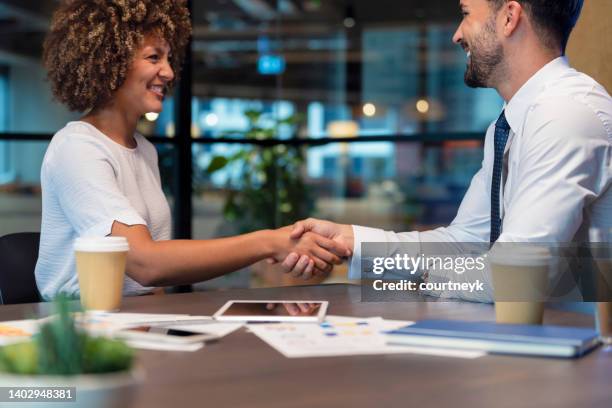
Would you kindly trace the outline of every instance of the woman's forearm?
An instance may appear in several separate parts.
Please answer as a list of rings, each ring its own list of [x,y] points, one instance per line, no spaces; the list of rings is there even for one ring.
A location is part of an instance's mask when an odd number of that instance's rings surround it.
[[[305,261],[304,265],[311,271],[315,270],[325,272],[331,270],[332,264],[340,264],[343,257],[350,253],[349,249],[337,242],[307,231],[299,238],[290,238],[291,227],[272,230],[263,230],[232,237],[207,240],[178,240],[154,241],[145,225],[126,225],[115,221],[112,228],[112,235],[126,237],[130,246],[126,269],[127,274],[143,286],[158,286],[188,284],[210,279],[239,269],[267,258],[273,258],[277,261],[282,261],[289,253],[294,252],[300,256],[300,262]]]
[[[188,284],[213,278],[244,267],[274,255],[278,252],[282,239],[276,231],[270,230],[264,230],[227,238],[204,240],[185,240],[151,241],[131,249],[128,258],[127,273],[140,283],[147,286],[159,286]]]

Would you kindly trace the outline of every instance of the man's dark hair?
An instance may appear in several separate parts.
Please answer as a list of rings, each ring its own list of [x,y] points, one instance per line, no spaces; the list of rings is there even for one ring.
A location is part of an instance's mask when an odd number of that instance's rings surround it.
[[[540,35],[543,42],[546,47],[551,49],[560,48],[563,54],[564,53],[570,34],[578,19],[583,5],[583,0],[514,0],[522,5],[530,17],[536,31]],[[498,9],[509,0],[487,0],[492,3],[497,11]]]

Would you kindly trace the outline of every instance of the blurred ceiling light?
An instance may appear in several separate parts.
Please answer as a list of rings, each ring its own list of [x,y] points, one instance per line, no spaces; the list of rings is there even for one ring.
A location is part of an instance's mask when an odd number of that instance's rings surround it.
[[[168,122],[166,126],[165,131],[166,134],[169,138],[173,138],[175,135],[175,127],[174,122]]]
[[[429,113],[430,105],[428,101],[424,99],[421,99],[416,102],[416,108],[419,113],[426,114],[428,111]]]
[[[372,103],[365,103],[363,107],[363,112],[365,116],[371,117],[375,115],[376,113],[376,106]]]
[[[190,131],[192,139],[193,138],[197,138],[201,136],[201,132],[199,126],[194,122],[192,122]]]
[[[330,137],[335,138],[342,138],[357,137],[359,133],[359,126],[357,122],[349,120],[343,121],[338,120],[330,122],[327,127],[327,131]]]
[[[214,127],[219,123],[219,119],[217,115],[216,114],[211,112],[206,115],[204,120],[206,125],[209,127]]]
[[[159,114],[155,112],[148,112],[150,113],[146,113],[145,116],[146,120],[153,122],[157,120],[159,116]]]
[[[350,17],[346,17],[343,21],[343,25],[347,28],[352,28],[355,26],[355,22],[354,18]]]
[[[346,5],[345,12],[345,17],[343,21],[343,25],[348,29],[352,28],[354,27],[356,23],[355,16],[355,11],[353,5],[354,4],[349,3]]]

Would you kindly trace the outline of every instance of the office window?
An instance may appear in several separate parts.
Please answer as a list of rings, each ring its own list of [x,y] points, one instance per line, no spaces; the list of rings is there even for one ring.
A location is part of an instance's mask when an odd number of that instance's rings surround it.
[[[9,108],[8,103],[8,68],[3,65],[0,69],[0,132],[6,132],[7,129],[8,113]],[[7,183],[12,178],[10,164],[11,157],[9,153],[8,143],[0,140],[0,185]]]
[[[459,17],[455,14],[456,4],[449,1],[449,10],[439,10],[423,2],[416,2],[425,15],[418,18],[391,6],[384,11],[364,1],[354,1],[348,6],[325,2],[310,2],[302,8],[287,8],[287,2],[269,2],[259,7],[248,7],[248,3],[198,2],[194,4],[195,28],[193,41],[192,136],[207,140],[193,147],[193,166],[198,198],[224,201],[218,189],[224,186],[225,196],[244,187],[239,178],[241,162],[235,161],[203,179],[202,173],[215,156],[231,157],[243,149],[239,139],[275,139],[289,147],[301,146],[304,156],[301,173],[312,197],[312,211],[349,222],[380,220],[382,226],[393,229],[442,225],[452,220],[464,191],[482,161],[481,139],[487,126],[501,106],[501,99],[492,91],[470,89],[462,83],[467,58],[462,49],[450,41]],[[414,137],[414,143],[341,141],[347,137]],[[382,193],[410,201],[409,210],[380,203],[374,199]],[[215,236],[209,229],[194,216],[194,236]],[[473,140],[439,142],[457,133],[473,134]],[[280,208],[275,208],[277,215],[266,219],[267,226],[278,226]],[[304,140],[327,138],[323,146],[309,146]],[[236,144],[224,144],[229,139],[236,140]],[[215,138],[222,138],[224,143],[214,143]]]
[[[205,0],[191,2],[194,27],[191,49],[191,82],[165,99],[163,112],[141,118],[137,129],[155,143],[158,149],[163,188],[175,212],[173,221],[180,235],[201,238],[225,236],[253,229],[277,227],[309,215],[396,230],[432,228],[449,222],[454,216],[462,196],[482,158],[482,141],[487,124],[496,117],[502,102],[493,91],[468,89],[462,82],[466,59],[463,50],[450,41],[459,19],[456,1],[395,0],[335,2],[331,1],[239,1]],[[0,59],[0,147],[0,215],[6,219],[27,211],[29,221],[13,225],[3,223],[6,231],[17,228],[40,229],[40,163],[50,136],[69,121],[80,118],[53,101],[40,60],[41,45],[56,1],[20,2],[0,0],[7,18],[14,19],[23,30],[15,30]],[[247,270],[240,275],[213,283],[220,286],[246,286],[254,284]],[[192,113],[190,122],[179,117],[187,108]]]
[[[40,231],[41,200],[39,175],[42,158],[40,152],[44,152],[48,144],[47,142],[0,141],[0,153],[4,148],[6,153],[5,172],[1,175],[5,177],[0,182],[0,236],[9,233],[31,231]]]
[[[349,11],[339,4],[322,2],[290,11],[285,7],[286,2],[267,3],[263,8],[230,5],[220,2],[196,2],[194,11],[196,26],[193,45],[194,82],[191,88],[196,99],[192,122],[199,135],[210,136],[237,135],[248,130],[244,111],[255,110],[279,119],[294,115],[304,116],[306,122],[297,134],[301,137],[330,136],[330,125],[337,121],[355,121],[354,134],[362,135],[413,134],[427,132],[481,132],[495,116],[501,106],[501,100],[494,91],[469,89],[462,83],[467,58],[462,49],[451,41],[458,19],[455,15],[456,3],[448,2],[449,10],[436,11],[424,2],[413,2],[435,18],[430,19],[401,14],[397,7],[390,7],[385,13],[364,1],[354,1]],[[346,13],[353,15],[353,25],[345,25]],[[267,68],[262,71],[262,60]]]
[[[8,89],[9,73],[7,66],[0,66],[0,131],[4,133],[7,129],[9,108],[9,93]]]
[[[482,159],[482,149],[479,142],[445,142],[430,144],[415,141],[398,144],[388,142],[366,143],[333,143],[317,147],[296,147],[296,159],[301,172],[291,172],[292,163],[270,160],[268,169],[258,160],[246,164],[241,160],[234,160],[220,169],[210,172],[212,159],[236,157],[238,153],[253,154],[255,158],[278,154],[279,147],[260,147],[252,145],[204,144],[194,146],[194,238],[210,238],[260,229],[263,218],[272,226],[282,226],[310,215],[331,219],[341,222],[361,224],[397,230],[432,228],[451,221],[466,190]],[[267,183],[266,176],[276,170],[279,175],[285,173],[287,178],[274,184]],[[303,195],[284,195],[283,189],[289,189],[294,185],[302,186]],[[400,153],[408,162],[397,161]],[[271,208],[270,203],[275,200],[278,206]],[[254,179],[246,182],[246,174]],[[245,196],[253,199],[244,201]]]

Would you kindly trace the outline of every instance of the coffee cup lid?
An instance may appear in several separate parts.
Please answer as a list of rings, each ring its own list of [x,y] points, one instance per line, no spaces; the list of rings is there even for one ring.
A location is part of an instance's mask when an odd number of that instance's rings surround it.
[[[530,244],[506,243],[498,243],[493,246],[489,253],[490,262],[503,265],[528,266],[536,266],[547,265],[551,259],[551,253],[549,249],[536,244],[528,245]]]
[[[121,252],[129,250],[129,245],[127,239],[124,237],[80,237],[75,240],[74,249],[76,251],[91,252]]]

